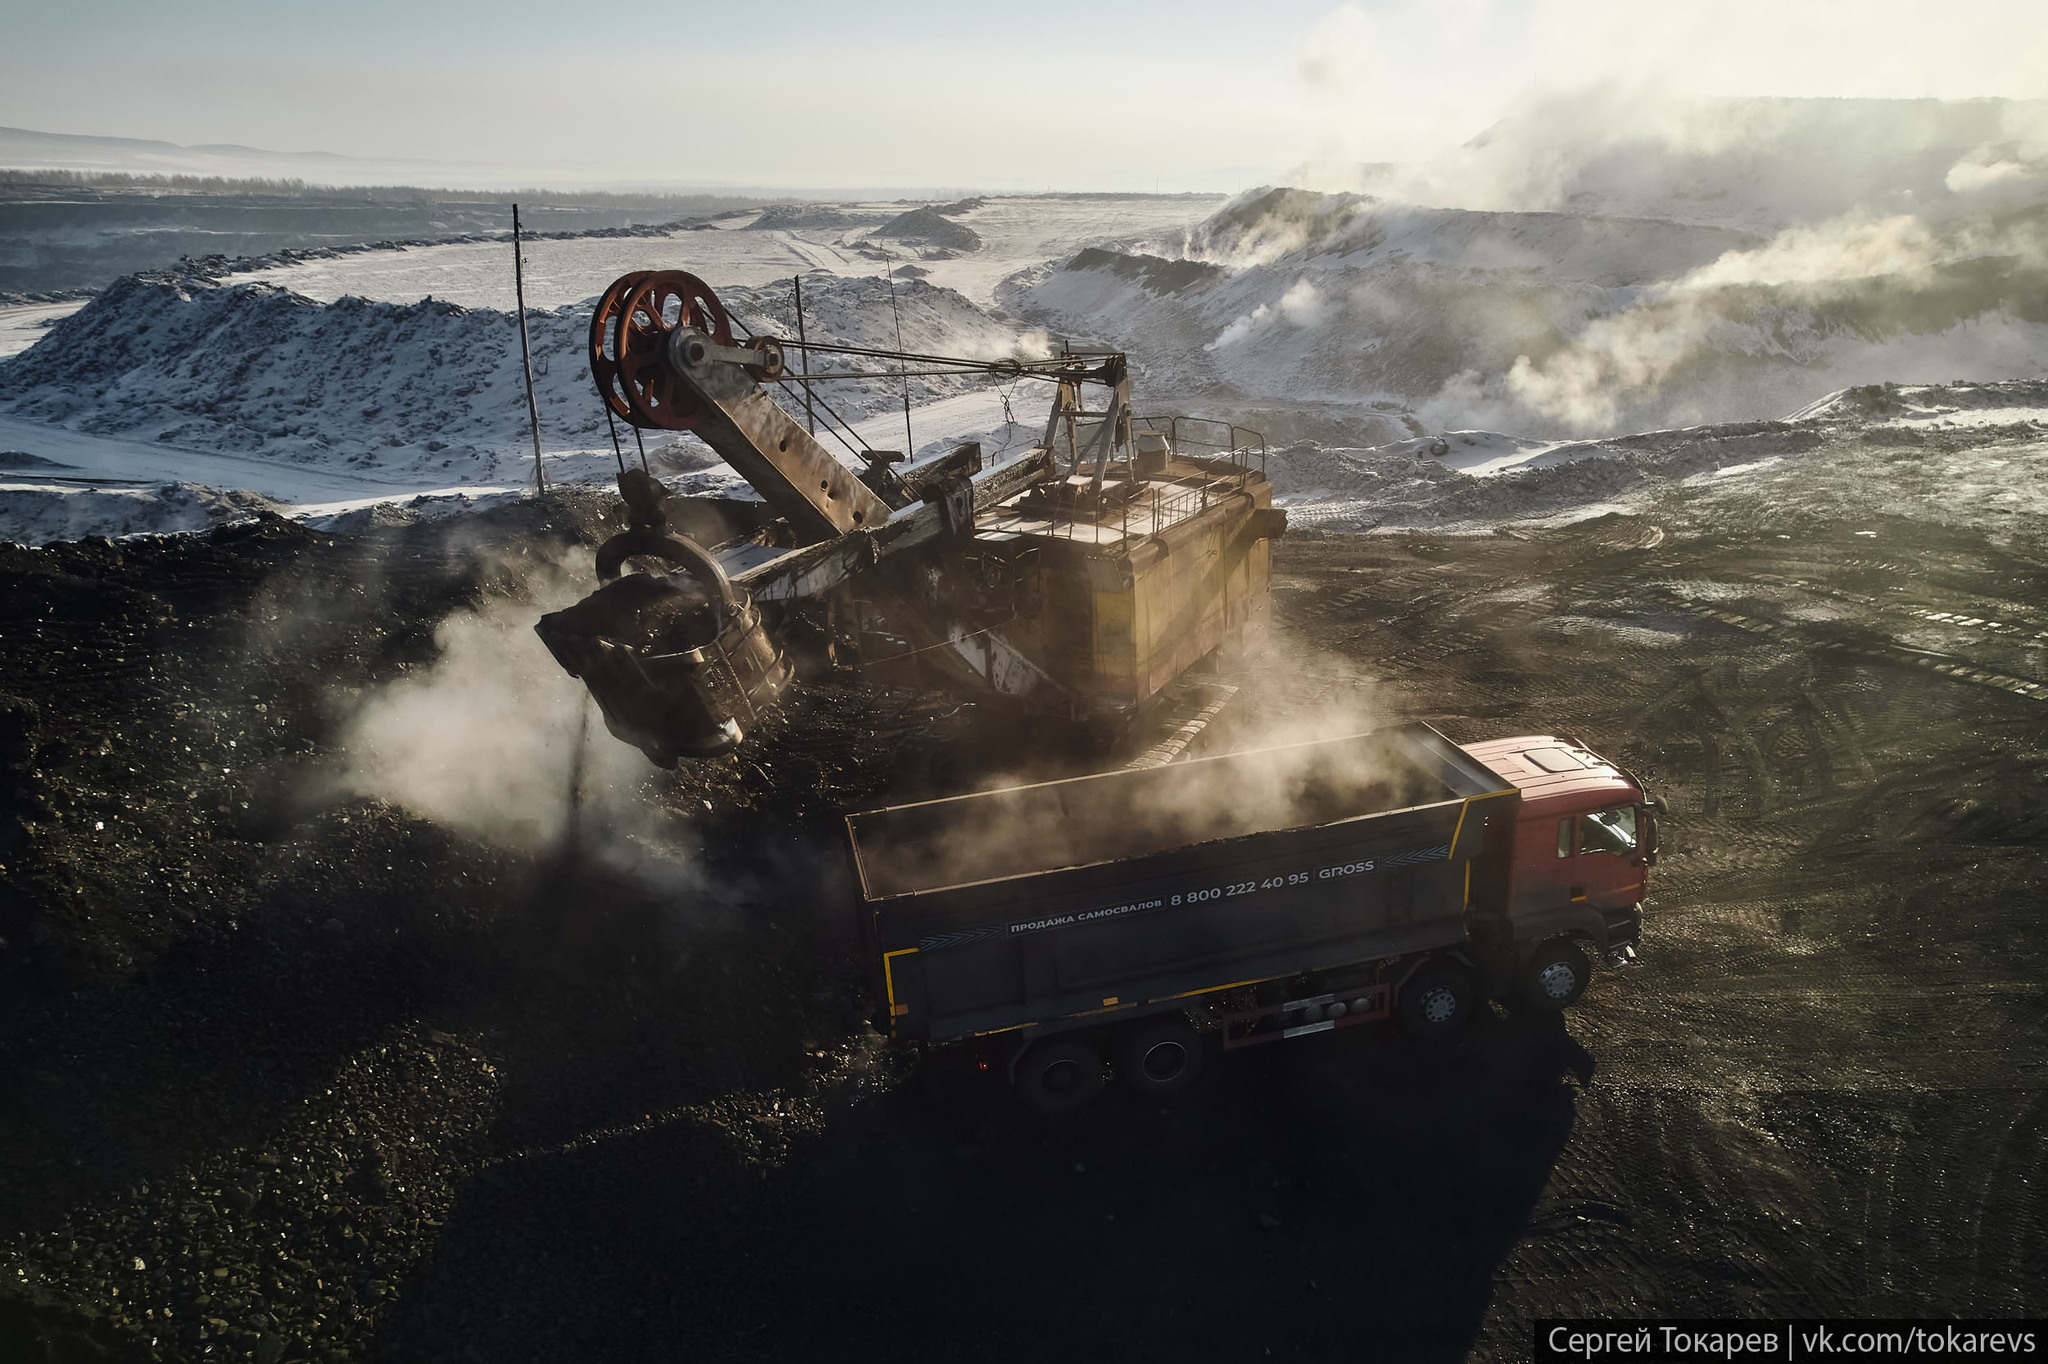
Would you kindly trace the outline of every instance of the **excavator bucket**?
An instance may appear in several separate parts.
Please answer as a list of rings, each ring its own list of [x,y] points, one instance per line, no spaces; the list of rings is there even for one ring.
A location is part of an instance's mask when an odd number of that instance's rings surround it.
[[[758,610],[744,593],[735,588],[715,558],[695,542],[668,529],[662,486],[643,470],[623,471],[619,485],[629,510],[630,528],[601,545],[596,557],[601,587],[577,604],[542,617],[535,629],[563,669],[587,684],[612,735],[638,747],[655,763],[669,768],[682,758],[713,757],[737,747],[780,699],[792,679],[792,667],[764,627]],[[672,564],[681,572],[637,572],[621,578],[623,566],[633,560]]]

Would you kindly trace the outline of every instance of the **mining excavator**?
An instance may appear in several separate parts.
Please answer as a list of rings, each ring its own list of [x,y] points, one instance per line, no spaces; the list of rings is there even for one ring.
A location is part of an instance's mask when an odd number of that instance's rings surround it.
[[[636,430],[692,432],[757,491],[762,501],[671,496],[645,465],[620,467],[628,527],[597,549],[598,588],[579,603],[541,618],[536,631],[560,664],[589,688],[611,733],[662,766],[729,753],[747,740],[806,668],[853,668],[874,685],[942,688],[1075,722],[1086,732],[1111,739],[1157,708],[1180,677],[1224,648],[1256,643],[1268,624],[1270,542],[1285,531],[1285,512],[1273,508],[1262,439],[1226,421],[1136,415],[1126,356],[1101,350],[991,361],[828,344],[797,338],[747,334],[704,281],[682,271],[629,273],[601,294],[588,331],[590,372],[612,418]],[[916,461],[906,451],[874,450],[830,409],[829,384],[902,380],[912,375],[962,375],[1047,384],[1052,400],[1041,440],[990,459],[974,441]],[[842,462],[818,440],[819,410],[861,467]]]

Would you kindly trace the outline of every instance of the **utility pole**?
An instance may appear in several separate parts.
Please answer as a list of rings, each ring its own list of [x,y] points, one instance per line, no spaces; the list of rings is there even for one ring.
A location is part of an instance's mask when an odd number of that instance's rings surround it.
[[[534,386],[529,334],[523,292],[523,261],[522,238],[518,207],[515,201],[513,205],[513,239],[515,259],[515,286],[523,364],[534,455],[537,491],[545,491],[547,486],[542,458],[537,402]]]
[[[809,376],[808,354],[801,289],[801,274],[793,277],[796,320],[800,352],[801,373],[807,381]],[[806,381],[803,385],[807,430],[815,436],[815,425],[811,384]]]
[[[899,308],[897,302],[893,271],[893,258],[885,249],[883,253],[885,264],[885,278],[894,317],[898,352],[899,373],[902,377],[902,400],[906,432],[905,461],[914,460],[916,449],[911,427],[911,407],[908,384],[907,367],[901,357],[904,346]]]

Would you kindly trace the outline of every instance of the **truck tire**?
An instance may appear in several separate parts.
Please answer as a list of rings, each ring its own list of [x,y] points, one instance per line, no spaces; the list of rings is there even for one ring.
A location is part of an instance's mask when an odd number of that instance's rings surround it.
[[[1205,1049],[1201,1035],[1180,1016],[1168,1016],[1139,1024],[1125,1039],[1118,1053],[1118,1075],[1126,1087],[1143,1096],[1161,1096],[1188,1087],[1198,1078],[1204,1069]]]
[[[1560,1011],[1572,1005],[1581,997],[1590,981],[1591,963],[1582,949],[1573,940],[1560,938],[1541,944],[1532,954],[1522,972],[1522,999],[1531,1008],[1546,1012]]]
[[[1400,988],[1398,1010],[1404,1030],[1417,1037],[1444,1037],[1462,1028],[1471,1018],[1477,989],[1470,973],[1462,967],[1447,962],[1425,967]]]
[[[1013,1084],[1027,1106],[1038,1112],[1050,1114],[1072,1112],[1086,1105],[1102,1088],[1102,1061],[1096,1051],[1084,1041],[1070,1037],[1056,1037],[1033,1044],[1019,1065]]]

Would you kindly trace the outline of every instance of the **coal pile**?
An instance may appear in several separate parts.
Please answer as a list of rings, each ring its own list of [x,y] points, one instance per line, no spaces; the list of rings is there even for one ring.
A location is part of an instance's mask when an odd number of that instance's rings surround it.
[[[432,663],[434,624],[450,612],[523,589],[523,565],[609,533],[578,503],[533,503],[475,524],[346,541],[274,518],[201,536],[91,542],[0,552],[7,617],[0,678],[0,760],[8,779],[0,836],[7,881],[0,965],[6,976],[4,1173],[0,1354],[10,1358],[357,1358],[432,1248],[463,1182],[492,1180],[514,1153],[580,1140],[589,1120],[630,1126],[655,1112],[739,1137],[706,1156],[704,1178],[738,1181],[761,1147],[752,1112],[780,1103],[794,1132],[802,1096],[854,1083],[870,1064],[846,981],[811,976],[808,920],[765,868],[748,809],[776,803],[789,814],[775,853],[805,868],[805,808],[859,783],[862,725],[874,774],[903,734],[850,698],[810,699],[844,726],[829,775],[792,747],[777,768],[697,769],[665,794],[701,830],[740,824],[699,861],[709,890],[679,899],[560,847],[487,844],[336,786],[333,744],[353,699]],[[831,749],[833,725],[796,709]]]
[[[2048,762],[2039,742],[2048,570],[2036,550],[1963,526],[1788,503],[1725,516],[1728,490],[1703,486],[1630,513],[1493,536],[1300,534],[1277,548],[1274,615],[1287,662],[1226,673],[1251,718],[1282,724],[1344,705],[1435,723],[1457,740],[1565,730],[1624,760],[1670,803],[1640,966],[1604,975],[1568,1017],[1495,1012],[1444,1048],[1371,1027],[1221,1057],[1201,1085],[1166,1105],[1114,1091],[1082,1115],[1032,1119],[987,1075],[908,1068],[866,1026],[835,841],[838,813],[993,771],[961,738],[958,703],[814,682],[740,754],[647,779],[636,861],[584,814],[579,838],[484,836],[350,787],[341,739],[370,700],[441,665],[441,622],[533,593],[610,532],[593,504],[535,498],[464,522],[397,526],[350,541],[272,519],[198,535],[0,551],[0,855],[7,881],[0,917],[0,1357],[65,1360],[745,1360],[1066,1357],[1521,1359],[1540,1315],[2025,1316],[2048,1310],[2034,1266],[2048,1257],[2040,934]]]

